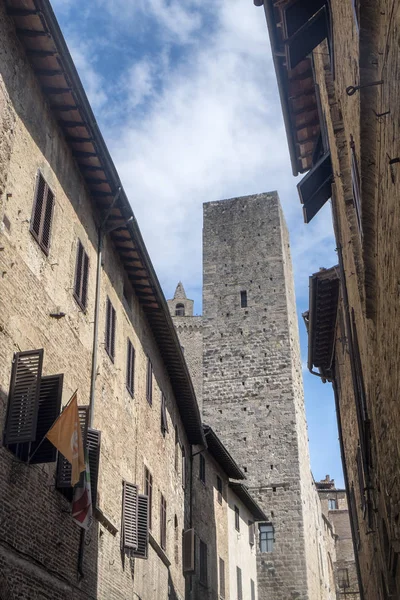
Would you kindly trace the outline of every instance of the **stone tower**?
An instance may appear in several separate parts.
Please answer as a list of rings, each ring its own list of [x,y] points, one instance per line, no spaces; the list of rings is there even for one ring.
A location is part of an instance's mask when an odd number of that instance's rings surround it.
[[[259,600],[316,600],[320,598],[318,564],[314,532],[316,504],[315,490],[311,476],[303,392],[298,329],[288,232],[276,192],[268,193],[204,204],[203,254],[203,419],[214,428],[247,475],[247,484],[268,515],[273,529],[273,551],[258,553],[258,574]]]

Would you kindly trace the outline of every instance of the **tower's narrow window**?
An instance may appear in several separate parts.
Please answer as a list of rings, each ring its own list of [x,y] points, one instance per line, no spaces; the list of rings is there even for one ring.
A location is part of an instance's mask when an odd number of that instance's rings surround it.
[[[240,292],[241,304],[241,308],[246,308],[247,306],[247,291],[242,291]]]
[[[185,316],[185,308],[183,304],[181,303],[180,303],[176,305],[175,312],[175,316]]]

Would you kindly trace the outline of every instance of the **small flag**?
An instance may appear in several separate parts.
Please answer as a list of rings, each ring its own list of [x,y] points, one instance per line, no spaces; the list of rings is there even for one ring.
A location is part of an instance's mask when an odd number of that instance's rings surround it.
[[[84,475],[82,488],[75,485],[72,506],[72,516],[74,521],[81,527],[86,530],[89,528],[92,522],[92,502],[90,478],[90,471],[87,451],[85,451],[85,457],[86,467]]]
[[[63,455],[72,464],[71,481],[72,488],[79,481],[80,473],[85,470],[85,464],[81,430],[79,418],[76,392],[68,404],[53,425],[46,435],[49,440]]]

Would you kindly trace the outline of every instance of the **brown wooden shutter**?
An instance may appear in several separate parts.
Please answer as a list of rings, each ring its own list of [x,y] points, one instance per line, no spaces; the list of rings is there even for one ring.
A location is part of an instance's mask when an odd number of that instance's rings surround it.
[[[48,254],[50,243],[50,238],[52,218],[54,205],[54,195],[40,172],[38,173],[34,204],[31,221],[30,230],[33,235],[45,253]]]
[[[152,374],[153,370],[152,369],[152,365],[151,361],[149,357],[147,357],[147,367],[146,388],[146,397],[149,404],[152,405]]]
[[[134,371],[135,355],[135,351],[132,343],[128,337],[127,344],[127,363],[126,382],[126,386],[131,396],[135,395],[134,394]]]
[[[308,2],[304,2],[304,0],[298,0],[290,3],[282,9],[286,49],[286,55],[288,67],[291,71],[327,37],[329,41],[329,10],[325,0],[312,0]]]
[[[182,554],[183,558],[183,573],[194,573],[195,569],[195,536],[194,529],[192,528],[187,530],[183,534],[183,550]]]
[[[87,305],[87,292],[88,286],[89,264],[89,259],[88,255],[85,251],[83,255],[82,276],[82,290],[81,294],[82,302],[83,307],[86,309]]]
[[[138,487],[131,483],[124,481],[123,484],[122,511],[121,540],[121,550],[129,552],[138,550]]]
[[[252,547],[254,545],[255,541],[255,526],[254,522],[250,521],[248,521],[249,531],[249,543]]]
[[[72,467],[70,462],[59,452],[58,451],[56,482],[56,488],[60,490],[70,501],[72,498],[72,490],[71,483]],[[81,426],[82,440],[85,447],[87,440],[88,421],[89,411],[89,406],[79,406],[78,409],[80,424]],[[81,473],[80,480],[77,485],[81,487],[83,484],[84,473]]]
[[[161,391],[161,431],[164,436],[169,431],[168,426],[167,418],[166,405],[166,400],[164,395]]]
[[[165,497],[161,493],[160,510],[160,545],[165,551],[166,547],[166,543],[167,515],[166,513],[167,509],[167,505]]]
[[[42,371],[43,357],[43,349],[16,353],[15,352],[12,367],[9,396],[4,441],[5,445],[35,441],[39,406],[40,384]]]
[[[133,556],[137,558],[146,559],[148,558],[148,541],[149,519],[149,500],[148,496],[144,495],[138,495],[138,546],[136,551],[134,551]]]
[[[59,415],[61,406],[63,383],[63,374],[41,377],[38,417],[36,433],[36,441],[32,443],[30,448],[31,464],[55,462],[57,455],[57,450],[49,440],[45,439],[38,449],[40,443]]]
[[[145,494],[148,498],[148,518],[149,522],[148,524],[150,531],[152,528],[152,495],[153,479],[152,475],[147,467],[145,467],[145,484],[144,488],[145,490]]]
[[[50,238],[52,218],[54,203],[54,195],[52,191],[47,187],[47,191],[46,204],[43,219],[43,224],[41,240],[41,246],[47,253],[49,249],[50,243]]]
[[[106,323],[105,348],[110,357],[112,361],[114,361],[115,351],[115,331],[116,315],[115,310],[109,298],[107,298]]]
[[[43,177],[40,172],[37,179],[33,209],[31,223],[31,231],[34,236],[40,244],[41,227],[42,217],[45,199],[46,184]]]
[[[87,433],[87,438],[86,447],[88,451],[88,456],[90,471],[90,479],[92,502],[93,510],[97,504],[98,474],[99,476],[100,445],[101,439],[101,432],[92,428],[88,428]]]
[[[110,343],[111,355],[114,360],[115,354],[115,334],[116,316],[116,312],[113,306],[111,304],[111,345]]]
[[[77,250],[76,265],[75,273],[74,292],[74,296],[80,305],[81,297],[82,271],[83,257],[84,250],[82,243],[78,240]]]

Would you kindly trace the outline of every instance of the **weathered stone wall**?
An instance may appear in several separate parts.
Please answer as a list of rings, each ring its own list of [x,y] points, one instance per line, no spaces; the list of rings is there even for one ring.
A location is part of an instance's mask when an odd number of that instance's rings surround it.
[[[188,457],[189,447],[167,374],[152,333],[133,291],[130,305],[123,298],[123,269],[111,245],[106,240],[101,281],[99,352],[94,427],[102,431],[99,483],[99,507],[118,530],[115,537],[96,521],[87,535],[83,567],[85,578],[77,582],[79,528],[72,522],[69,503],[55,488],[55,464],[29,466],[19,462],[4,446],[0,447],[0,589],[9,587],[21,600],[87,598],[117,600],[138,595],[143,598],[166,599],[169,585],[176,598],[185,597],[180,544],[178,564],[174,559],[174,518],[176,514],[180,531],[187,526],[189,505],[182,488],[180,468],[175,472],[175,424]],[[77,387],[79,404],[88,404],[93,330],[97,234],[91,203],[78,170],[44,99],[1,2],[0,7],[0,207],[11,225],[2,228],[0,236],[1,293],[0,298],[0,422],[4,425],[13,352],[44,347],[44,374],[64,373],[63,405]],[[167,545],[164,562],[157,556],[155,542],[149,549],[149,561],[121,561],[120,545],[122,479],[137,482],[142,493],[144,464],[153,474],[153,535],[157,543],[160,539],[160,492],[167,499]],[[29,231],[36,177],[39,168],[56,196],[49,255],[45,256]],[[90,260],[87,312],[83,313],[72,297],[77,238],[82,241]],[[104,350],[105,308],[108,295],[116,310],[116,342],[114,364]],[[126,345],[128,335],[136,350],[134,399],[125,388]],[[146,353],[151,357],[154,370],[152,407],[146,401]],[[166,396],[169,432],[163,437],[160,428],[161,388]],[[49,317],[57,309],[66,315],[59,320]]]
[[[317,551],[314,543],[316,535],[312,523],[317,509],[310,471],[302,389],[297,326],[287,233],[276,192],[205,204],[203,236],[203,349],[204,353],[203,408],[204,419],[212,425],[247,474],[251,490],[275,527],[275,544],[273,553],[258,555],[259,597],[277,600],[320,598]],[[241,308],[241,291],[247,291],[247,307]]]
[[[203,341],[202,316],[189,316],[181,317],[173,316],[173,321],[177,331],[181,345],[182,345],[186,362],[187,363],[195,391],[200,413],[202,412],[203,367]]]

